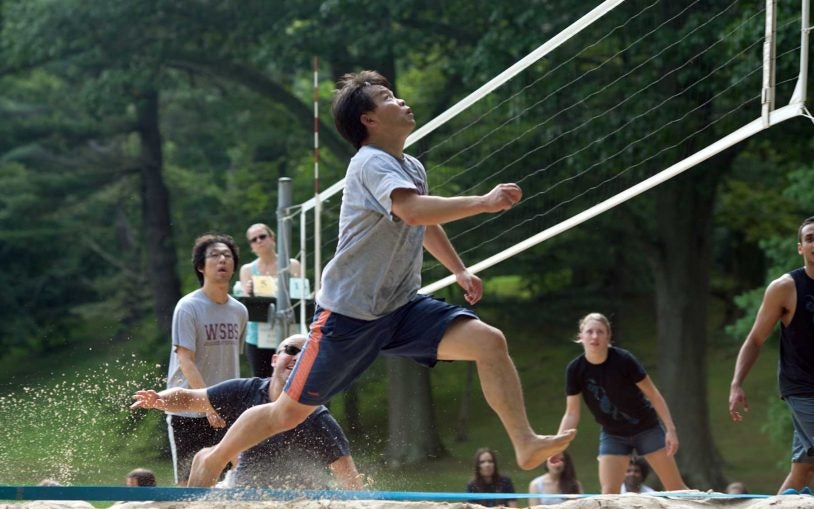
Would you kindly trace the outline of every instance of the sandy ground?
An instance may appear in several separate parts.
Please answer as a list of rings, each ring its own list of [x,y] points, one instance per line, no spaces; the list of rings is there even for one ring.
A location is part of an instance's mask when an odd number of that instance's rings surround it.
[[[733,499],[704,497],[702,492],[696,497],[666,498],[634,494],[598,496],[568,501],[560,504],[535,507],[562,509],[711,509],[783,509],[814,508],[814,496],[794,495],[755,499]],[[110,509],[471,509],[478,509],[483,506],[468,503],[365,501],[301,500],[284,502],[240,502],[234,501],[190,502],[126,502],[112,505]],[[80,509],[94,507],[85,502],[61,501],[34,501],[25,503],[7,504],[0,504],[0,509]]]

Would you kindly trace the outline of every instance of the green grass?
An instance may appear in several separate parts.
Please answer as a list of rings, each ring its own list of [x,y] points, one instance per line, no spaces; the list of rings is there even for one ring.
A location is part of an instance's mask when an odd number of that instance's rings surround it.
[[[166,433],[162,413],[130,412],[127,408],[133,391],[141,387],[163,387],[164,368],[146,362],[124,345],[88,350],[87,345],[60,353],[59,357],[33,360],[21,371],[44,374],[39,378],[4,380],[0,394],[0,429],[4,429],[4,440],[0,441],[0,484],[35,484],[44,478],[53,478],[70,485],[120,485],[131,468],[146,467],[155,470],[160,485],[172,485],[172,470],[166,450]],[[377,363],[359,380],[364,436],[352,438],[352,450],[360,470],[374,478],[376,489],[397,490],[461,491],[472,474],[472,455],[478,447],[487,446],[496,449],[502,472],[512,478],[518,491],[525,491],[530,480],[543,471],[524,472],[514,466],[512,447],[499,421],[484,401],[475,378],[467,441],[454,441],[467,363],[443,363],[432,371],[437,423],[448,455],[425,464],[388,469],[381,460],[386,440],[386,375],[383,363]],[[724,472],[728,478],[744,481],[753,493],[774,493],[786,474],[790,436],[775,444],[761,428],[767,422],[770,402],[776,398],[775,350],[767,347],[746,383],[752,409],[744,423],[731,423],[726,408],[729,383],[738,346],[730,341],[717,343],[721,331],[710,333],[708,396],[712,431],[725,463]],[[572,342],[577,316],[556,307],[567,304],[514,304],[500,308],[482,307],[477,311],[488,321],[504,329],[523,384],[529,417],[536,430],[547,434],[557,430],[564,408],[564,368],[582,349]],[[577,438],[570,448],[579,476],[587,492],[598,492],[596,457],[598,428],[585,409]],[[626,320],[624,344],[652,368],[655,364],[655,330],[647,312],[639,318]],[[337,397],[330,407],[341,423],[344,419],[343,400]],[[679,429],[679,435],[692,432]]]

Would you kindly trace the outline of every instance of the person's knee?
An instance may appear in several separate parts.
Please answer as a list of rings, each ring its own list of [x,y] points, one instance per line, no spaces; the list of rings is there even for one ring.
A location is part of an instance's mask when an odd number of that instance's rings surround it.
[[[281,409],[277,413],[276,417],[278,426],[284,430],[289,430],[294,428],[306,420],[312,411],[314,407],[296,406],[289,405]]]
[[[476,349],[480,356],[487,358],[496,355],[505,355],[508,351],[507,341],[505,336],[502,331],[494,327],[488,325],[481,322],[476,322],[476,328],[473,332],[473,340],[477,345]]]

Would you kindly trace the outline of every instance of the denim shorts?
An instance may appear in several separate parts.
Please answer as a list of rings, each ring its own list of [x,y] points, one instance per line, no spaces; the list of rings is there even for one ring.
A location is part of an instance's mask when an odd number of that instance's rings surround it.
[[[665,433],[661,426],[657,426],[652,428],[631,436],[625,436],[613,435],[601,430],[599,444],[599,456],[608,455],[630,455],[635,450],[641,456],[657,451],[665,447]]]
[[[814,398],[797,396],[785,396],[785,400],[791,411],[794,430],[792,448],[792,462],[799,463],[814,464]]]
[[[351,318],[317,306],[308,339],[284,389],[287,395],[300,403],[308,405],[318,405],[326,403],[332,396],[343,390],[364,372],[380,354],[408,358],[426,367],[433,367],[437,362],[438,345],[452,322],[459,318],[478,319],[472,310],[450,304],[426,295],[417,295],[413,300],[389,314],[375,320],[368,321]]]

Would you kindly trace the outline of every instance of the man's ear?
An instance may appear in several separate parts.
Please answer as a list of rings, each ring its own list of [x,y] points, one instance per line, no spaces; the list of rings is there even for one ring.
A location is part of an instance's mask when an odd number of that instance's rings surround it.
[[[376,120],[372,112],[365,112],[367,113],[363,113],[360,117],[360,121],[365,127],[369,127],[375,124]]]

